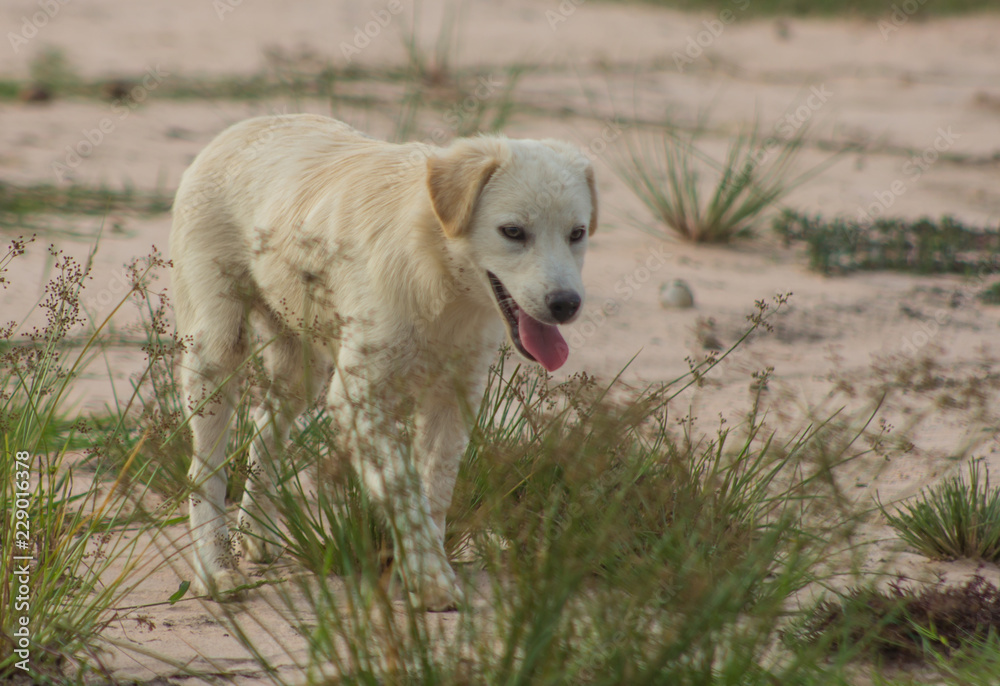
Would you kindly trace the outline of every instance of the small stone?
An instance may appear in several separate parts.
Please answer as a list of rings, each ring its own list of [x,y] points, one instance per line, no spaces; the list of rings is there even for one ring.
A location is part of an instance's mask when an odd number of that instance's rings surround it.
[[[684,309],[694,307],[694,301],[693,294],[687,283],[681,279],[675,279],[669,284],[662,284],[660,291],[660,302],[663,307],[667,308]]]

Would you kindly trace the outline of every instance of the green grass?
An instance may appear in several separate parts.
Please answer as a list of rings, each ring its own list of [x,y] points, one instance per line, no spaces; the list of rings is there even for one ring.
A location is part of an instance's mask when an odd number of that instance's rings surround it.
[[[169,211],[172,199],[167,193],[139,191],[132,188],[113,189],[109,188],[96,188],[80,185],[58,186],[51,184],[18,185],[0,182],[0,216],[10,219],[30,214],[51,213],[65,213],[103,216],[111,211],[130,210],[140,214],[157,214]]]
[[[824,218],[818,215],[813,216],[786,209],[773,221],[773,229],[788,244],[795,242],[805,243],[811,269],[828,274],[842,274],[856,271],[889,270],[928,274],[946,273],[973,274],[983,269],[990,269],[1000,253],[1000,229],[969,226],[947,215],[937,220],[925,218],[914,221],[896,218],[878,218],[869,223],[842,217]]]
[[[132,108],[154,99],[191,100],[233,100],[237,101],[279,99],[296,102],[308,98],[328,100],[334,109],[340,104],[398,109],[398,95],[375,96],[358,87],[375,82],[394,84],[416,91],[445,110],[460,104],[480,86],[480,79],[489,75],[482,67],[466,68],[455,65],[454,19],[446,16],[434,46],[428,50],[416,38],[412,30],[403,37],[408,60],[405,64],[370,67],[359,61],[347,64],[305,49],[289,52],[276,47],[265,51],[265,66],[258,72],[245,76],[168,74],[143,91],[142,103],[131,102],[130,89],[142,85],[144,72],[113,78],[87,78],[79,75],[59,50],[43,51],[30,65],[30,76],[26,81],[0,80],[0,100],[18,100],[28,88],[41,88],[52,98],[92,99],[109,101]],[[528,71],[532,65],[522,63],[492,70],[511,76]]]
[[[816,631],[808,643],[784,638],[813,613],[794,604],[795,594],[849,571],[830,562],[852,546],[857,516],[835,486],[841,465],[870,455],[872,412],[844,413],[794,429],[767,423],[758,396],[742,420],[705,435],[693,434],[689,422],[672,418],[688,393],[745,340],[674,381],[635,390],[580,374],[558,384],[541,370],[524,368],[507,352],[491,371],[449,515],[448,549],[465,555],[457,569],[474,601],[447,629],[434,617],[412,606],[385,564],[394,556],[385,519],[368,501],[338,451],[339,437],[322,410],[313,410],[300,422],[281,468],[275,503],[279,517],[265,526],[284,554],[278,568],[260,568],[270,592],[260,596],[270,610],[290,619],[302,641],[287,639],[233,605],[216,606],[228,631],[266,671],[276,648],[294,657],[302,672],[271,673],[275,683],[306,683],[669,684],[700,686],[853,685],[859,656],[875,661],[878,638],[865,629],[868,616],[838,618],[836,631]],[[74,417],[59,403],[85,366],[101,360],[78,342],[80,331],[100,332],[74,304],[86,282],[87,267],[60,257],[53,292],[50,333],[37,338],[7,335],[3,443],[40,454],[30,516],[39,538],[33,664],[37,681],[79,683],[102,670],[103,635],[125,593],[143,580],[136,531],[152,534],[180,519],[174,513],[190,490],[183,472],[188,443],[173,372],[181,343],[164,327],[166,304],[148,280],[165,265],[155,254],[132,269],[146,298],[148,364],[131,391],[100,417]],[[931,669],[977,682],[994,664],[971,643],[938,643],[919,658]],[[254,393],[245,395],[229,447],[229,466],[237,473],[252,434],[245,416]],[[745,336],[763,333],[788,296],[756,304]],[[0,625],[0,675],[13,675],[9,624]],[[167,501],[163,511],[147,512],[141,500],[155,488]],[[71,477],[85,472],[95,487],[73,492]],[[0,506],[11,508],[9,480],[0,489]],[[17,247],[0,267],[9,278]],[[71,459],[83,438],[90,454]],[[263,641],[251,638],[251,628],[271,635]],[[863,668],[878,675],[877,661]]]
[[[73,228],[68,229],[51,220],[52,215],[83,215],[105,218],[109,212],[127,212],[142,215],[152,215],[166,213],[170,208],[173,199],[165,193],[142,191],[127,187],[122,189],[98,188],[76,184],[64,186],[49,183],[18,185],[0,182],[0,223],[11,229],[30,230],[52,237],[59,236],[92,242],[94,238],[93,231],[83,232]]]
[[[811,581],[822,545],[799,525],[822,491],[823,479],[795,474],[801,453],[820,435],[814,427],[780,446],[768,440],[756,416],[699,444],[676,443],[664,414],[669,389],[657,388],[612,403],[608,388],[582,376],[554,386],[546,376],[510,367],[514,360],[505,357],[492,374],[451,512],[450,545],[467,545],[475,562],[462,571],[473,580],[479,567],[487,577],[490,610],[464,615],[457,635],[444,644],[429,616],[407,605],[404,615],[392,602],[393,590],[378,583],[378,530],[361,497],[348,498],[350,477],[318,483],[322,526],[308,525],[308,546],[299,532],[293,533],[292,554],[309,569],[345,572],[350,604],[313,579],[297,578],[281,602],[285,611],[298,611],[304,593],[323,621],[308,629],[316,673],[348,683],[456,683],[578,683],[770,684],[795,679],[819,680],[826,671],[813,662],[774,666],[766,664],[790,593]],[[298,531],[312,516],[295,478],[287,478],[277,499],[284,518]],[[379,656],[392,655],[393,665],[388,671]],[[396,617],[393,629],[376,617]]]
[[[701,434],[683,414],[694,388],[709,380],[714,367],[753,336],[764,335],[788,296],[754,304],[743,338],[674,381],[638,388],[581,374],[561,382],[505,353],[491,370],[483,402],[470,413],[474,428],[452,503],[446,546],[467,560],[455,566],[474,603],[447,623],[412,606],[388,568],[390,538],[386,520],[367,500],[338,450],[340,437],[320,408],[301,419],[284,458],[274,502],[280,517],[264,524],[284,553],[275,567],[251,567],[269,587],[257,597],[296,629],[293,637],[234,605],[212,605],[229,632],[275,683],[410,684],[673,684],[684,686],[856,685],[859,670],[884,685],[909,683],[881,670],[871,616],[851,612],[805,642],[785,638],[816,612],[800,604],[798,594],[858,572],[849,559],[857,544],[853,532],[861,517],[836,486],[841,467],[873,455],[872,409],[854,407],[796,427],[768,415],[760,395],[749,400],[743,419]],[[0,475],[16,472],[17,451],[31,452],[32,601],[32,679],[54,684],[108,681],[102,662],[106,648],[131,649],[105,635],[110,624],[143,621],[120,610],[122,598],[152,571],[138,566],[153,553],[143,541],[183,522],[178,508],[190,491],[185,474],[189,442],[174,376],[183,342],[172,336],[163,290],[153,285],[167,264],[155,253],[130,268],[135,287],[118,306],[138,302],[143,313],[145,362],[129,390],[96,417],[73,410],[65,401],[86,370],[108,364],[101,344],[110,320],[95,321],[81,305],[93,259],[77,262],[53,250],[54,275],[42,305],[47,315],[45,329],[25,334],[17,323],[5,330],[0,348]],[[948,684],[985,684],[995,673],[995,638],[985,635],[957,644],[938,622],[926,624],[921,663]],[[246,418],[257,389],[241,398],[227,465],[237,477],[253,430]],[[0,535],[0,603],[10,607],[15,536],[7,526]],[[15,673],[14,613],[0,615],[0,682]],[[24,245],[18,241],[0,259],[0,285],[21,277],[16,267]],[[0,483],[0,512],[15,509],[14,480]],[[165,669],[200,681],[215,678],[164,658]],[[165,561],[185,577],[184,551],[167,549]],[[270,670],[275,651],[284,652],[297,669]],[[155,492],[162,507],[149,512],[144,501]],[[229,499],[241,497],[239,478],[232,478]],[[260,381],[260,370],[251,358],[246,372]],[[766,371],[752,375],[758,389],[766,386]]]
[[[395,599],[399,587],[382,575],[387,532],[346,470],[327,467],[338,442],[320,413],[309,418],[288,454],[295,465],[282,470],[276,504],[287,532],[285,543],[290,560],[313,574],[293,574],[277,586],[272,608],[284,616],[303,616],[299,630],[309,641],[311,683],[531,683],[814,684],[847,683],[845,676],[832,674],[819,646],[786,652],[787,660],[773,661],[791,594],[822,577],[821,564],[833,549],[851,545],[841,527],[853,515],[837,508],[830,471],[870,450],[855,446],[860,430],[844,441],[834,437],[832,425],[822,421],[776,441],[753,404],[744,422],[699,439],[676,429],[667,416],[672,403],[716,363],[715,359],[673,383],[630,392],[582,375],[557,384],[543,372],[525,370],[506,354],[492,371],[450,513],[448,548],[465,550],[472,561],[458,569],[468,588],[485,583],[486,601],[461,615],[454,634],[446,634],[431,616]],[[772,307],[761,302],[747,334],[766,325]],[[345,589],[321,581],[329,573],[341,574]],[[312,487],[302,485],[301,473],[319,474]],[[244,620],[235,612],[230,619],[235,632]],[[243,638],[251,653],[264,648]],[[281,523],[266,522],[277,537]]]
[[[645,205],[659,225],[652,233],[663,236],[663,226],[681,239],[697,243],[728,243],[734,239],[749,236],[765,211],[785,197],[794,188],[808,179],[809,173],[792,178],[792,170],[806,127],[802,127],[791,139],[781,140],[763,135],[756,126],[731,138],[724,161],[715,160],[698,146],[698,133],[685,133],[667,128],[661,134],[626,138],[625,150],[618,153],[613,167],[620,179]]]
[[[991,487],[988,473],[978,461],[970,464],[967,478],[963,475],[949,478],[940,484],[923,491],[916,501],[899,505],[893,513],[880,504],[880,508],[889,523],[905,541],[927,556],[936,559],[953,559],[963,557],[1000,563],[1000,488]]]
[[[994,282],[980,292],[977,297],[985,304],[994,305],[1000,304],[1000,282]]]
[[[967,631],[959,641],[938,614],[920,623],[893,604],[876,616],[871,596],[827,605],[848,608],[807,642],[787,640],[790,632],[817,613],[797,595],[856,574],[854,531],[860,516],[836,486],[841,467],[872,454],[871,409],[849,408],[798,427],[767,413],[758,394],[741,420],[701,434],[684,415],[694,388],[709,380],[719,354],[670,383],[641,388],[579,375],[561,383],[505,353],[491,371],[483,403],[473,410],[474,435],[463,461],[449,519],[446,546],[468,561],[455,565],[475,603],[446,623],[411,606],[387,566],[392,554],[388,527],[337,454],[338,435],[321,409],[312,409],[299,423],[285,457],[274,502],[280,516],[265,527],[284,552],[275,567],[252,567],[269,587],[261,599],[297,630],[292,639],[233,605],[215,606],[230,632],[274,684],[669,684],[699,686],[911,684],[928,677],[955,686],[996,685],[996,634]],[[108,682],[103,663],[109,625],[142,621],[121,609],[121,600],[152,571],[137,566],[152,554],[140,541],[182,521],[190,446],[175,377],[182,342],[170,334],[168,303],[150,279],[166,270],[159,255],[137,263],[131,272],[137,287],[119,306],[138,301],[147,327],[138,340],[148,356],[130,388],[97,415],[81,413],[66,401],[85,374],[112,364],[104,356],[111,329],[79,306],[92,262],[75,262],[54,252],[55,277],[43,305],[49,315],[45,329],[30,336],[15,322],[0,339],[0,512],[13,512],[17,451],[31,452],[32,606],[32,682],[57,684]],[[474,94],[478,74],[456,67],[445,30],[432,52],[411,43],[409,64],[383,70],[334,69],[325,59],[272,52],[266,70],[247,79],[170,77],[152,97],[256,99],[317,97],[375,107],[385,103],[344,87],[375,79],[406,85],[408,106],[397,120],[397,138],[419,138],[443,127],[447,137],[503,128],[518,111],[515,92],[524,68],[509,68],[496,95],[475,99],[454,125],[443,117]],[[763,214],[795,184],[788,175],[798,139],[757,165],[746,162],[763,141],[750,131],[734,138],[723,160],[713,160],[686,134],[665,134],[652,151],[635,146],[622,158],[626,179],[658,217],[694,240],[723,242],[750,233]],[[40,215],[105,216],[109,210],[156,214],[170,208],[166,195],[80,187],[0,185],[0,221],[28,226]],[[57,53],[46,53],[32,74],[59,97],[106,98],[107,82],[83,80]],[[252,428],[247,415],[260,389],[250,389],[241,397],[228,449],[229,502],[239,501]],[[914,675],[882,669],[884,626],[904,631],[922,671]],[[0,538],[0,607],[11,607],[15,529],[3,526]],[[14,613],[0,610],[0,683],[15,675]],[[746,334],[764,333],[780,299],[755,307]],[[198,682],[236,678],[205,673],[164,659],[164,670]],[[0,287],[19,277],[16,245],[0,259]],[[854,12],[855,4],[799,3],[792,13]],[[970,517],[950,521],[953,535],[981,535]],[[275,650],[294,656],[297,669],[271,670]],[[782,2],[749,5],[747,13],[783,13]],[[167,563],[186,575],[181,550],[167,550]],[[0,99],[16,97],[24,84],[2,82]],[[730,5],[723,2],[689,6],[712,13]],[[766,388],[767,371],[749,377],[757,390]],[[261,642],[251,638],[250,628],[274,631]],[[163,508],[147,512],[144,500],[155,495]],[[968,597],[995,601],[982,587]],[[255,359],[247,373],[260,379]]]
[[[83,453],[90,444],[92,427],[85,417],[71,415],[67,396],[86,368],[96,360],[96,342],[109,321],[92,322],[81,305],[81,295],[90,274],[91,258],[82,263],[51,247],[55,271],[40,305],[47,323],[23,334],[16,322],[5,326],[0,336],[0,438],[0,511],[11,517],[11,525],[0,528],[0,607],[0,680],[25,672],[18,669],[22,616],[28,619],[31,682],[60,684],[102,671],[101,634],[117,617],[111,608],[151,572],[138,566],[150,550],[143,534],[157,529],[159,520],[146,514],[143,503],[148,488],[138,483],[127,498],[118,490],[125,468],[107,491],[79,483]],[[12,277],[11,265],[23,252],[25,240],[14,240],[0,262],[0,281],[5,287]],[[125,298],[148,297],[148,271],[161,268],[164,262],[150,261],[145,270],[136,271],[136,289]],[[27,605],[11,582],[14,571],[29,567]],[[83,332],[89,343],[67,347],[63,343]],[[142,448],[141,440],[125,461],[131,461]],[[14,560],[14,555],[29,556],[32,561]]]

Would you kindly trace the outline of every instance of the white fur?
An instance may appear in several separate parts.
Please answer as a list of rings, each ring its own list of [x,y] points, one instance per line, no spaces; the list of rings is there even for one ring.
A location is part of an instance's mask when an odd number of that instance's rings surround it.
[[[264,361],[271,381],[264,402],[253,417],[260,435],[250,448],[250,476],[238,520],[244,548],[253,561],[271,557],[260,521],[269,511],[263,492],[273,487],[270,457],[278,454],[295,418],[334,372],[325,400],[366,489],[386,510],[396,534],[396,553],[405,585],[428,610],[451,610],[462,598],[443,548],[445,516],[469,433],[468,414],[478,406],[489,365],[504,334],[504,322],[486,272],[496,274],[526,313],[545,323],[556,324],[546,305],[546,295],[562,289],[583,293],[580,275],[588,234],[597,226],[592,166],[579,151],[564,143],[487,137],[460,139],[445,149],[415,144],[396,145],[374,140],[337,121],[309,114],[251,119],[229,128],[200,153],[183,177],[175,201],[171,246],[178,331],[190,339],[181,375],[190,410],[193,436],[191,527],[195,553],[196,588],[219,597],[241,582],[225,518],[225,449],[239,371],[251,353],[249,325],[265,335]],[[414,409],[415,434],[409,447],[399,421],[408,406]],[[498,230],[509,225],[523,226],[529,237],[515,242]]]

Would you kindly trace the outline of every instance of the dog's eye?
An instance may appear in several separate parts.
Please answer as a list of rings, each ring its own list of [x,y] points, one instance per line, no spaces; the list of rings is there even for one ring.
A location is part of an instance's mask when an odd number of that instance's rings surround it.
[[[586,227],[576,227],[570,232],[569,238],[571,242],[578,242],[584,238],[586,234]]]
[[[523,241],[527,238],[523,228],[516,226],[503,226],[498,229],[502,235],[510,240]]]

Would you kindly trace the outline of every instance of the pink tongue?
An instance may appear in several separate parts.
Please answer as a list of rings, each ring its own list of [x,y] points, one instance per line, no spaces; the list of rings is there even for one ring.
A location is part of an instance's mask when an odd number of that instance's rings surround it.
[[[518,311],[518,324],[520,340],[525,349],[548,371],[554,371],[563,365],[568,358],[569,348],[556,326],[544,324],[530,317],[522,310]]]

